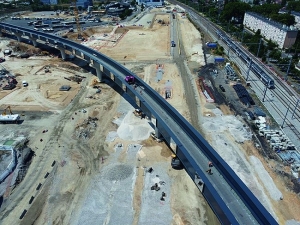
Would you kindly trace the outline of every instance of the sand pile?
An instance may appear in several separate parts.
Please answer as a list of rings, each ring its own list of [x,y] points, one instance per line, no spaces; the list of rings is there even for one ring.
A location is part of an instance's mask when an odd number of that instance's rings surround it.
[[[120,138],[125,140],[140,141],[148,139],[152,130],[153,130],[150,125],[149,125],[147,120],[135,116],[132,112],[133,111],[128,111],[128,112],[125,117],[122,121],[117,131],[117,133]]]

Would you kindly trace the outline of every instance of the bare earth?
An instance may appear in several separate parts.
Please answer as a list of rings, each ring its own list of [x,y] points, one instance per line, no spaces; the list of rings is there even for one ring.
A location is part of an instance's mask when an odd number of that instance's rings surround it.
[[[2,109],[10,105],[14,113],[19,111],[24,122],[20,125],[10,124],[0,124],[1,141],[25,135],[29,140],[29,146],[36,153],[23,181],[13,189],[7,181],[0,185],[0,196],[6,193],[10,193],[4,200],[0,209],[0,224],[172,224],[176,225],[191,224],[218,224],[217,218],[208,216],[208,206],[198,190],[185,172],[172,169],[170,164],[172,152],[162,143],[155,142],[149,135],[153,130],[145,119],[141,119],[133,115],[134,108],[107,84],[99,84],[91,74],[82,72],[76,65],[57,58],[36,56],[28,59],[8,58],[2,65],[17,77],[18,85],[13,91],[0,91]],[[205,137],[277,219],[280,224],[300,220],[299,208],[300,204],[299,198],[287,185],[288,181],[280,177],[275,171],[279,163],[272,160],[266,161],[252,142],[250,130],[244,130],[241,118],[235,117],[226,105],[217,106],[211,103],[206,103],[204,96],[198,93],[201,104],[201,125]],[[131,26],[133,22],[126,24],[124,28],[107,27],[88,30],[89,40],[83,43],[119,61],[142,78],[163,97],[168,89],[172,96],[166,100],[186,118],[190,118],[181,78],[176,65],[171,62],[170,49],[170,26],[158,24],[157,20],[163,20],[168,24],[170,15],[162,15],[151,12],[138,22],[145,26]],[[181,32],[184,37],[183,43],[188,60],[203,66],[202,40],[199,33],[187,19],[177,16]],[[80,84],[64,79],[76,75],[84,77]],[[150,190],[151,186],[160,181],[161,190],[157,192]],[[61,85],[70,85],[71,89],[67,92],[58,91]],[[1,39],[0,48],[4,49],[8,42]],[[164,202],[160,200],[162,190],[167,194]],[[158,64],[161,65],[162,77],[158,79]],[[26,80],[30,86],[22,88],[21,81]],[[28,210],[22,221],[19,218],[24,209]],[[262,178],[272,178],[268,187]],[[93,85],[98,85],[102,93],[97,93]],[[31,204],[27,203],[33,195],[34,200]],[[45,66],[49,67],[50,72],[45,73]],[[152,173],[147,172],[150,167],[154,168]],[[35,190],[40,182],[41,189]],[[258,159],[264,165],[261,169]],[[282,195],[283,201],[277,197]],[[46,128],[49,132],[43,133]],[[49,176],[45,178],[47,171]]]

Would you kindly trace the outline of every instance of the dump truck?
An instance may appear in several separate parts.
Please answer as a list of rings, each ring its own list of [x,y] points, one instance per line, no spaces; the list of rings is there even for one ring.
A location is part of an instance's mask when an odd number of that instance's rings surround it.
[[[134,84],[135,83],[135,79],[134,76],[130,75],[125,77],[125,81],[129,84]]]

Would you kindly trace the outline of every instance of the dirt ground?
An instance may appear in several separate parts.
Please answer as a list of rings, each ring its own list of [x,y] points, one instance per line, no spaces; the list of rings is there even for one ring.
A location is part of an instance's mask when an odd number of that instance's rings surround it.
[[[102,53],[118,61],[143,61],[161,59],[170,59],[170,33],[168,24],[170,15],[156,15],[153,20],[152,28],[147,29],[142,26],[132,26],[123,28],[119,28],[117,24],[112,30],[105,30],[100,33],[92,35],[91,40],[82,43],[98,50]],[[158,23],[159,19],[165,21],[165,25]],[[96,45],[94,39],[101,39]],[[111,40],[116,41],[111,43]]]
[[[108,85],[96,83],[97,79],[89,74],[81,72],[78,67],[70,62],[63,62],[59,59],[48,57],[31,57],[27,59],[8,58],[2,65],[17,76],[18,85],[13,91],[0,91],[1,101],[1,108],[10,105],[14,111],[23,111],[24,122],[20,125],[0,125],[1,139],[12,134],[15,136],[24,135],[30,139],[29,146],[34,150],[36,155],[32,161],[25,178],[18,186],[10,191],[10,196],[4,200],[0,210],[0,219],[2,224],[77,224],[85,207],[96,208],[92,203],[86,205],[91,185],[97,181],[97,175],[111,164],[116,144],[122,143],[125,147],[135,142],[117,137],[114,141],[110,142],[105,141],[109,133],[118,130],[118,125],[111,121],[116,121],[122,117],[122,113],[117,110],[123,98]],[[172,95],[166,100],[178,110],[184,117],[189,118],[190,114],[186,102],[186,97],[181,78],[176,65],[171,62],[163,63],[165,59],[170,60],[170,33],[169,26],[158,24],[157,20],[164,20],[167,24],[169,20],[169,15],[156,15],[153,19],[153,25],[148,28],[136,26],[122,28],[112,27],[90,31],[90,40],[84,43],[115,59],[126,63],[126,67],[132,70],[159,93],[164,97],[167,89]],[[151,137],[138,143],[144,146],[135,165],[137,169],[134,186],[134,193],[131,207],[135,210],[132,224],[139,224],[139,217],[142,210],[143,194],[145,181],[142,168],[162,163],[171,180],[170,203],[172,215],[171,224],[177,225],[190,224],[218,224],[217,218],[208,217],[207,204],[194,184],[184,171],[173,170],[170,165],[171,151],[162,143],[155,142]],[[280,178],[274,171],[277,162],[265,160],[251,141],[238,145],[246,160],[253,155],[259,158],[284,197],[281,201],[270,200],[281,225],[285,224],[287,220],[300,220],[299,208],[300,204],[299,197],[285,186],[288,181]],[[188,60],[203,66],[203,55],[200,34],[186,19],[179,18],[180,22],[180,30],[187,38],[183,41]],[[216,118],[220,116],[214,113],[213,108],[219,107],[225,117],[234,114],[224,105],[217,106],[206,102],[204,97],[200,92],[201,116]],[[66,79],[76,75],[84,77],[80,84]],[[126,151],[123,151],[117,159],[120,163],[126,162]],[[67,92],[62,92],[58,90],[61,85],[70,85],[71,89]],[[24,209],[28,211],[22,221],[18,219]],[[21,86],[22,79],[29,83],[28,87]],[[213,141],[211,134],[207,133],[206,137],[208,141]],[[27,204],[32,195],[35,199],[32,204]],[[101,93],[96,93],[95,84],[99,86]],[[43,187],[39,190],[35,189],[40,182]],[[157,73],[160,68],[162,73],[161,80]],[[43,178],[47,172],[51,173],[48,178]],[[45,74],[45,67],[49,68],[50,72]],[[232,145],[237,145],[233,138]],[[43,133],[46,128],[49,132]],[[6,43],[1,40],[1,45]],[[7,185],[6,190],[11,188]]]

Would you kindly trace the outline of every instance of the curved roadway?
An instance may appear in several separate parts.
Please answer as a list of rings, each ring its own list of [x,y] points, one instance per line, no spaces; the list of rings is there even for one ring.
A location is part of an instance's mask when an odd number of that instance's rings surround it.
[[[72,52],[88,61],[92,60],[100,64],[114,75],[116,79],[121,80],[128,90],[134,93],[147,108],[157,120],[160,125],[177,145],[177,153],[184,165],[187,172],[194,181],[196,173],[203,181],[202,192],[222,224],[278,224],[275,220],[252,193],[237,176],[227,164],[193,127],[166,101],[149,86],[136,76],[138,87],[139,88],[135,89],[123,81],[125,76],[133,73],[118,63],[104,55],[90,48],[66,39],[59,38],[55,36],[4,23],[0,23],[0,28],[13,33],[18,33],[33,38],[49,42]],[[205,173],[208,161],[212,161],[215,165],[212,176]]]

